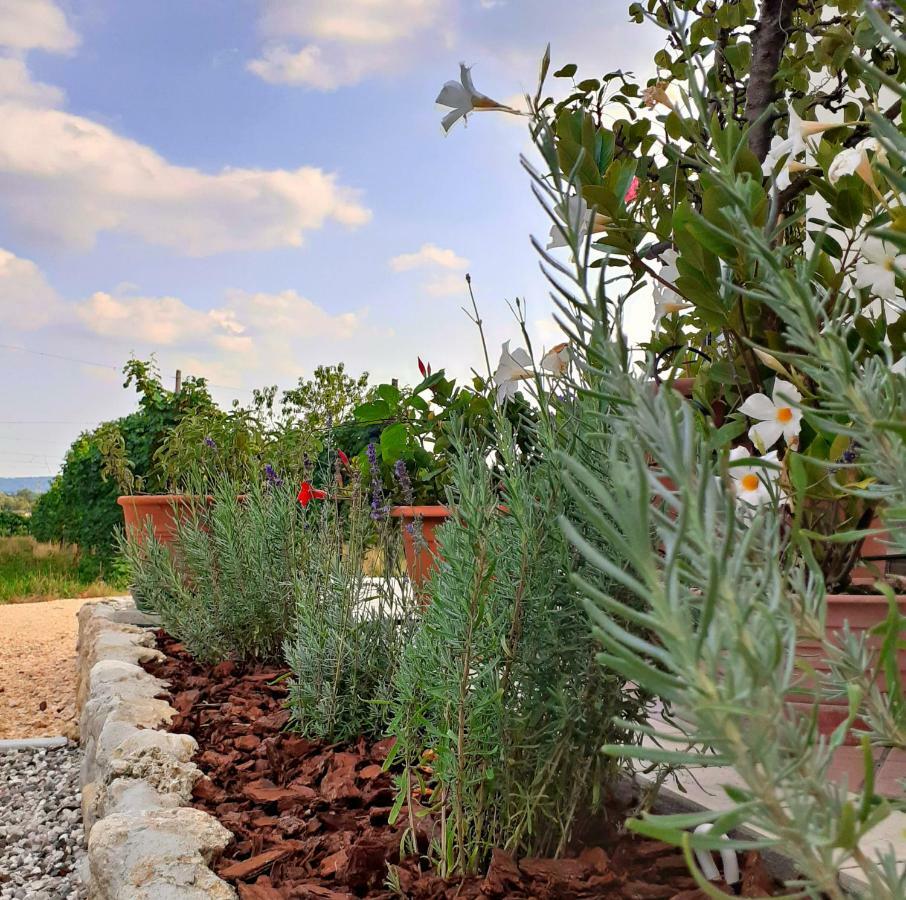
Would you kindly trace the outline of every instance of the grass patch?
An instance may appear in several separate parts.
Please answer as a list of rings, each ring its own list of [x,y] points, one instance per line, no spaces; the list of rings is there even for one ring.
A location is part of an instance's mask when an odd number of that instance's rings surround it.
[[[30,536],[0,538],[0,603],[31,602],[45,601],[65,597],[97,597],[120,593],[123,587],[85,573],[78,549],[72,546],[38,542]]]

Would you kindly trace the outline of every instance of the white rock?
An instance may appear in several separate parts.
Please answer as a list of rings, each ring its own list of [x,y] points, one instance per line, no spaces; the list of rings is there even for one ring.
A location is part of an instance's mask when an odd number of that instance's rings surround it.
[[[231,840],[231,834],[213,818],[197,809],[182,809],[146,812],[137,816],[111,815],[96,824],[89,839],[88,854],[93,900],[235,900],[236,894],[232,887],[214,875],[207,865],[215,854],[221,852]]]

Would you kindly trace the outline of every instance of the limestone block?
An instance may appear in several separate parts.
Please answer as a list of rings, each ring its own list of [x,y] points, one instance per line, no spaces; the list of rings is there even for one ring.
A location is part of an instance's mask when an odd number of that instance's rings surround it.
[[[92,831],[88,847],[91,893],[92,900],[235,900],[236,894],[232,887],[214,875],[207,865],[231,840],[231,834],[213,818],[198,810],[183,808],[171,810],[151,810],[137,815],[113,814],[99,821]]]

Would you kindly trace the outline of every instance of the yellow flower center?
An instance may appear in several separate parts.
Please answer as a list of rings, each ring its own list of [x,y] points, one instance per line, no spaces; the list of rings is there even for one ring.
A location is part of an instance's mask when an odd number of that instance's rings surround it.
[[[881,265],[887,271],[894,271],[894,262],[893,258],[889,257],[885,257]]]
[[[793,417],[793,410],[789,407],[781,407],[777,409],[776,416],[778,422],[785,424],[791,421]]]
[[[741,485],[744,490],[748,492],[753,492],[757,490],[759,486],[759,480],[756,474],[749,473],[743,476],[741,480]]]

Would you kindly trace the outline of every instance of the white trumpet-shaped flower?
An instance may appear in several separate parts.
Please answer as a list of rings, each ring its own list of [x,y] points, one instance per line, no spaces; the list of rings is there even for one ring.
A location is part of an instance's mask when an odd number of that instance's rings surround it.
[[[751,440],[762,453],[774,445],[782,435],[789,447],[797,447],[802,416],[800,392],[790,383],[778,378],[775,382],[771,399],[761,392],[750,395],[739,408],[740,412],[751,418],[758,420],[750,429],[748,433]]]
[[[659,275],[661,280],[655,280],[653,288],[655,308],[654,317],[654,323],[658,324],[663,317],[682,311],[690,306],[675,289],[664,283],[674,284],[679,276],[679,271],[677,265],[678,254],[670,248],[662,253],[660,257],[663,263]]]
[[[788,113],[789,118],[787,139],[791,144],[791,154],[794,158],[809,149],[809,142],[811,138],[825,131],[838,127],[840,123],[824,123],[817,121],[802,119],[790,105]]]
[[[564,342],[553,346],[542,358],[540,364],[541,368],[550,373],[557,376],[563,375],[567,372],[570,362],[571,356],[568,343]]]
[[[872,151],[880,162],[886,161],[886,155],[878,141],[873,138],[866,138],[853,147],[843,149],[835,156],[828,169],[828,180],[834,186],[842,177],[856,174],[869,185],[875,185],[867,152]]]
[[[762,465],[739,465],[731,467],[729,471],[737,499],[750,507],[756,508],[772,500],[772,491],[776,495],[776,486],[780,476],[779,465],[776,451],[772,451],[759,458],[762,463],[770,463],[770,467]],[[745,448],[739,447],[730,451],[729,458],[734,462],[751,456]]]
[[[498,365],[493,377],[493,381],[497,391],[496,395],[498,404],[502,404],[513,398],[518,390],[519,382],[532,377],[532,372],[530,368],[532,364],[531,358],[525,349],[517,348],[511,352],[509,348],[510,341],[505,341],[502,346],[502,350]]]
[[[816,135],[833,128],[839,127],[837,123],[825,123],[809,120],[803,120],[790,105],[788,112],[788,130],[786,138],[775,137],[762,165],[762,171],[765,176],[774,176],[776,188],[782,191],[790,185],[792,173],[804,171],[807,167],[797,160],[802,154],[806,154],[806,165],[809,161],[808,155],[811,151],[810,139]],[[784,165],[777,169],[782,159]]]
[[[585,200],[579,195],[572,195],[566,199],[565,204],[558,204],[556,211],[564,224],[552,223],[549,234],[548,250],[570,246],[566,235],[570,231],[577,236],[578,245],[582,246],[590,228],[593,234],[605,230],[610,223],[610,219],[602,214],[596,213],[592,221],[591,211]]]
[[[863,242],[860,249],[860,257],[857,261],[853,280],[857,288],[868,288],[870,292],[885,301],[897,301],[896,274],[897,270],[906,272],[906,254],[900,252],[895,245],[875,237],[867,237]],[[877,306],[876,315],[880,315],[881,304],[872,304],[866,311],[870,314],[873,307]]]
[[[516,112],[505,105],[493,100],[475,89],[471,75],[471,69],[461,62],[460,67],[460,81],[449,80],[444,84],[436,100],[438,104],[451,108],[452,112],[445,115],[442,120],[442,127],[447,134],[454,124],[461,118],[465,119],[468,114],[477,110],[506,110],[512,112]]]

